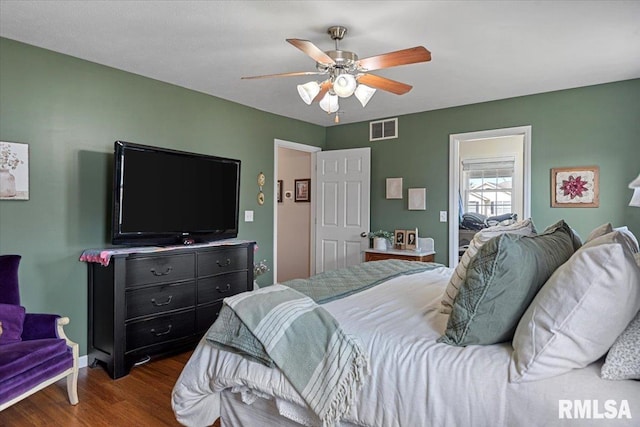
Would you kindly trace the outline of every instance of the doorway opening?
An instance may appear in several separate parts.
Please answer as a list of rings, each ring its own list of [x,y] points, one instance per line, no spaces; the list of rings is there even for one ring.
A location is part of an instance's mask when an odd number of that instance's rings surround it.
[[[464,243],[470,241],[474,233],[473,227],[462,226],[464,221],[484,223],[478,226],[494,225],[491,221],[499,222],[516,218],[522,220],[531,217],[530,195],[531,151],[531,126],[516,127],[450,135],[449,221],[449,267],[455,267],[464,248]]]
[[[273,266],[273,277],[274,283],[278,283],[295,278],[308,278],[314,270],[314,251],[315,235],[312,221],[315,203],[313,191],[309,202],[296,202],[294,191],[295,180],[312,178],[313,171],[315,167],[315,158],[314,153],[321,151],[321,148],[293,142],[274,139],[274,190],[273,207],[274,211]],[[278,184],[280,180],[282,200],[278,203]]]

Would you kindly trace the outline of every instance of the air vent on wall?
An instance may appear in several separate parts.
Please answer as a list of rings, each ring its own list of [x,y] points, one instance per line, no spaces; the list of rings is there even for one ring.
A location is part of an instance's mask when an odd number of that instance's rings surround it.
[[[398,138],[398,133],[397,118],[390,119],[386,119],[377,121],[370,122],[370,141],[376,141],[380,140]]]

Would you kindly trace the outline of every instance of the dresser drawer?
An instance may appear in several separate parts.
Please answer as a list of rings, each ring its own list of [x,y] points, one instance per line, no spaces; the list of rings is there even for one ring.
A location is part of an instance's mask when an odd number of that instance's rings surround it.
[[[197,304],[206,304],[242,292],[247,291],[247,285],[248,275],[247,271],[240,271],[211,277],[198,280],[198,288]]]
[[[126,319],[128,319],[195,306],[195,281],[184,283],[160,285],[128,291],[126,297]]]
[[[198,276],[204,276],[220,274],[240,270],[247,270],[247,248],[224,248],[226,249],[204,252],[198,254]]]
[[[190,310],[185,312],[165,315],[150,319],[131,322],[126,325],[126,347],[125,351],[131,351],[143,347],[186,337],[194,334],[195,328],[195,310]]]
[[[126,264],[126,287],[132,287],[147,284],[170,282],[194,278],[195,268],[195,258],[194,254],[183,254],[179,255],[159,256],[131,259]]]
[[[197,308],[196,321],[196,331],[199,335],[205,333],[214,322],[218,316],[223,304],[221,300],[209,305],[201,306]]]

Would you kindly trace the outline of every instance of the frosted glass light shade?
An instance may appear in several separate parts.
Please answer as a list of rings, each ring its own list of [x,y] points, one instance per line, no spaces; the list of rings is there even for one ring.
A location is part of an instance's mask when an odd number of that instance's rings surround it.
[[[370,87],[362,84],[359,84],[354,93],[357,99],[359,100],[363,107],[365,107],[376,91],[376,89]]]
[[[339,109],[338,100],[338,95],[331,95],[328,91],[320,102],[319,105],[324,111],[330,114],[335,112]]]
[[[303,101],[309,106],[320,91],[320,86],[316,81],[312,81],[302,85],[298,85],[297,88],[299,94]]]
[[[333,85],[333,89],[336,95],[340,97],[347,97],[351,96],[354,92],[357,84],[354,76],[350,74],[340,74],[335,80]]]

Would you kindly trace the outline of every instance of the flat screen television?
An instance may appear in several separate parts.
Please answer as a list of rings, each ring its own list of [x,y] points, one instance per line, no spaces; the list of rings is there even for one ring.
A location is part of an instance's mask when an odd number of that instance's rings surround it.
[[[114,166],[112,243],[122,245],[166,245],[199,243],[236,237],[238,232],[239,193],[241,160],[192,153],[120,141],[115,141],[114,146]]]

